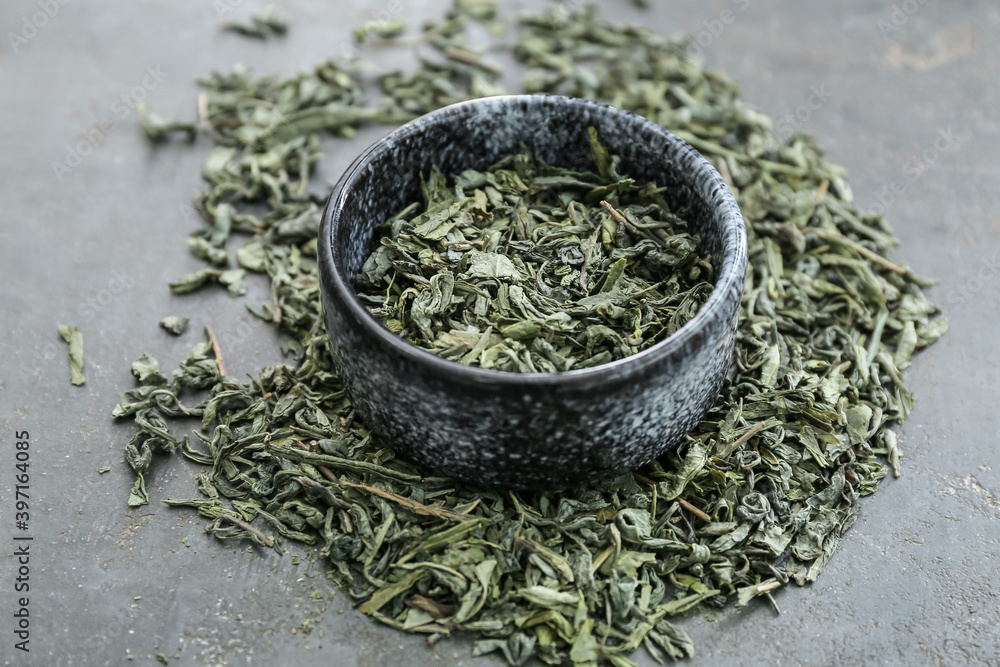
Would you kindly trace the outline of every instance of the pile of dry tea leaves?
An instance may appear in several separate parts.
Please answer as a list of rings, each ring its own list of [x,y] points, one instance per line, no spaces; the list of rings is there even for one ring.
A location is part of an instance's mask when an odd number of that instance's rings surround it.
[[[150,135],[197,130],[217,142],[202,172],[209,187],[195,202],[206,223],[190,240],[191,250],[214,265],[202,276],[177,281],[179,292],[216,281],[239,293],[242,269],[270,276],[273,300],[256,313],[294,336],[289,363],[263,368],[249,384],[228,376],[215,339],[199,344],[169,378],[147,354],[132,366],[138,383],[113,414],[134,419],[136,429],[125,454],[138,476],[129,504],[147,503],[144,480],[154,453],[175,450],[202,465],[196,497],[165,502],[198,509],[218,538],[247,540],[278,549],[289,539],[313,546],[331,564],[362,611],[391,626],[436,640],[459,631],[474,633],[476,654],[498,651],[514,666],[533,656],[548,664],[633,666],[629,654],[642,645],[658,660],[691,656],[695,647],[674,619],[692,608],[742,606],[787,584],[814,581],[857,516],[859,498],[875,491],[889,464],[898,472],[900,450],[890,424],[906,417],[914,402],[901,376],[913,353],[943,335],[947,325],[921,291],[930,285],[887,257],[896,240],[879,216],[859,214],[841,168],[827,161],[813,140],[800,134],[780,141],[767,117],[740,101],[736,83],[685,54],[685,46],[640,28],[608,25],[591,9],[522,18],[515,56],[528,66],[525,89],[600,99],[649,117],[691,142],[713,162],[733,189],[747,224],[750,260],[734,359],[716,404],[679,448],[646,467],[594,487],[563,492],[522,494],[471,487],[402,462],[358,420],[337,377],[322,324],[315,252],[321,193],[307,190],[322,131],[348,136],[363,121],[393,122],[447,102],[494,90],[497,75],[463,36],[466,23],[495,21],[489,0],[464,0],[423,35],[442,57],[415,72],[383,75],[384,100],[373,108],[365,102],[362,75],[333,61],[289,79],[255,78],[243,68],[203,80],[198,123],[187,125],[143,115]],[[202,429],[178,440],[166,420],[175,416],[201,417]],[[244,237],[231,269],[227,244],[234,235]]]
[[[580,172],[536,162],[526,150],[507,157],[482,172],[469,169],[449,180],[436,168],[421,180],[423,202],[416,201],[375,229],[380,241],[355,278],[359,296],[376,318],[391,331],[444,358],[489,369],[514,372],[552,372],[591,367],[630,356],[668,337],[693,317],[711,292],[712,265],[707,254],[699,254],[700,238],[687,232],[687,221],[670,210],[661,189],[652,183],[639,184],[617,172],[618,160],[600,144],[595,128],[589,128],[591,153],[599,172]]]

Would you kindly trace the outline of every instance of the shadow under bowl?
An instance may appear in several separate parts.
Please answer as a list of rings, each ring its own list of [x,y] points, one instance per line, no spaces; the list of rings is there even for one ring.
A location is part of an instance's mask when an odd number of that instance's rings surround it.
[[[699,152],[655,123],[634,114],[596,102],[555,96],[522,95],[479,99],[442,108],[398,128],[371,146],[351,165],[335,187],[324,213],[318,246],[324,313],[334,361],[355,409],[370,429],[401,455],[442,473],[483,485],[523,489],[553,489],[589,483],[639,467],[677,445],[715,401],[732,357],[747,262],[747,241],[739,207],[719,174]],[[596,172],[586,134],[592,125],[610,154],[621,156],[620,173],[668,188],[664,195],[673,210],[688,209],[687,219],[711,256],[715,278],[714,289],[695,317],[670,337],[633,356],[591,368],[555,373],[517,374],[471,367],[438,357],[411,344],[382,326],[355,295],[354,278],[375,245],[374,228],[420,196],[420,175],[436,164],[447,176],[470,168],[482,170],[525,145],[536,159],[558,166]]]

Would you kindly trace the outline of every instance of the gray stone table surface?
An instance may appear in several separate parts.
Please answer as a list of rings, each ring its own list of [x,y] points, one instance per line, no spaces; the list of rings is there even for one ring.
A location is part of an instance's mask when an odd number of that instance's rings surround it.
[[[255,1],[3,0],[0,10],[0,535],[9,555],[30,533],[30,654],[14,650],[16,557],[0,560],[0,665],[150,665],[155,653],[180,654],[170,665],[417,666],[500,665],[494,657],[473,658],[467,638],[435,644],[384,628],[355,611],[318,564],[214,541],[193,512],[172,510],[157,499],[192,494],[191,469],[180,463],[155,465],[149,489],[153,502],[136,513],[124,505],[132,477],[120,454],[130,428],[112,423],[109,411],[132,381],[128,365],[145,350],[173,368],[207,324],[227,339],[229,372],[240,377],[278,359],[276,334],[249,316],[242,305],[267,300],[263,283],[253,283],[247,299],[229,299],[215,291],[175,298],[165,283],[199,266],[183,246],[192,225],[189,205],[209,143],[152,145],[141,136],[134,112],[121,102],[136,93],[163,115],[193,116],[194,77],[243,61],[262,72],[293,73],[343,49],[352,26],[383,10],[417,26],[447,6],[440,0],[282,0],[293,23],[288,37],[263,43],[217,31],[219,7],[235,7],[231,17],[243,18],[262,4]],[[932,293],[952,322],[949,334],[915,361],[907,384],[919,394],[916,409],[901,431],[905,473],[863,503],[862,515],[815,586],[779,592],[780,616],[763,604],[711,621],[695,615],[683,623],[698,645],[694,665],[897,665],[1000,664],[1000,464],[997,460],[1000,297],[1000,10],[994,0],[844,0],[826,3],[785,0],[656,1],[644,12],[625,2],[603,2],[605,17],[641,22],[662,33],[699,33],[706,59],[743,83],[745,98],[791,127],[815,134],[834,160],[849,167],[856,199],[865,207],[883,206],[902,241],[895,258],[942,280]],[[15,529],[15,434],[28,430],[31,444],[30,529]],[[86,339],[86,386],[72,387],[56,323],[77,323]],[[371,127],[350,142],[327,143],[319,178],[332,182],[362,148],[387,130]],[[178,340],[164,335],[155,323],[167,314],[188,315],[196,329]],[[97,145],[64,173],[52,166],[82,141]],[[393,58],[366,46],[365,54],[393,65]]]

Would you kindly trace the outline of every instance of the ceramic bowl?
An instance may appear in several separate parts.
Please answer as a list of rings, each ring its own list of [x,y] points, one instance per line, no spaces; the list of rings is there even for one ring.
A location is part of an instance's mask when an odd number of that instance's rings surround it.
[[[523,95],[486,98],[445,107],[402,126],[375,143],[353,162],[336,186],[325,209],[318,245],[325,319],[335,363],[359,417],[398,453],[438,472],[483,485],[524,489],[550,489],[587,484],[640,466],[677,445],[714,402],[731,360],[747,262],[746,232],[737,204],[717,171],[695,149],[655,123],[634,114],[599,103],[556,96]],[[553,165],[595,171],[587,138],[587,127],[596,126],[603,145],[622,159],[621,173],[668,188],[666,196],[673,210],[690,209],[687,217],[711,255],[715,278],[714,290],[694,318],[668,338],[633,356],[595,367],[558,373],[517,374],[471,367],[440,358],[403,340],[376,321],[355,294],[354,277],[375,245],[374,227],[419,197],[419,175],[437,164],[446,175],[486,167],[526,145],[536,158]]]

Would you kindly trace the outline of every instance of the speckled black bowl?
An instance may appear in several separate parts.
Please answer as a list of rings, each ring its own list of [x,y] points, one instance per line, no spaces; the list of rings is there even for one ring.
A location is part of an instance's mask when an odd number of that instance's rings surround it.
[[[318,243],[325,316],[334,358],[356,410],[368,426],[399,453],[443,473],[482,484],[520,488],[557,488],[587,483],[640,466],[675,446],[713,404],[731,359],[747,261],[745,228],[736,202],[716,170],[696,150],[656,124],[632,113],[589,101],[552,96],[512,96],[481,99],[443,108],[405,125],[375,143],[350,166],[333,191],[324,215]],[[595,125],[604,146],[622,158],[621,173],[669,187],[666,196],[673,209],[690,207],[690,221],[711,254],[716,277],[715,288],[697,315],[673,336],[633,356],[596,367],[559,373],[516,374],[470,367],[436,357],[383,328],[368,312],[353,290],[354,277],[373,248],[373,227],[419,197],[419,174],[437,164],[447,175],[486,167],[525,144],[536,158],[555,165],[595,171],[585,130]]]

